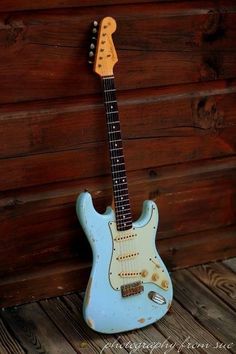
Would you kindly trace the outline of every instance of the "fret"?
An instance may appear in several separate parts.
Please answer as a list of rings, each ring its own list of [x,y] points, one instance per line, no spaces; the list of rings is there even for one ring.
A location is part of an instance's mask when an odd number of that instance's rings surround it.
[[[132,217],[131,216],[126,218],[121,218],[120,222],[119,220],[120,224],[122,221],[125,225],[126,222],[126,224],[132,220]],[[120,215],[119,217],[121,217]]]
[[[115,205],[118,203],[122,203],[122,207],[123,206],[127,205],[125,204],[129,205],[129,198],[123,198],[123,200],[115,200]]]
[[[122,197],[123,195],[123,191],[127,191],[128,193],[128,188],[127,187],[122,189],[112,191],[115,193],[118,193],[119,195],[119,192]]]
[[[125,168],[124,170],[114,171],[111,172],[114,173],[126,172]]]
[[[132,224],[132,221],[130,217],[129,219],[125,220],[122,219],[122,220],[117,221],[117,225],[118,224],[122,227],[124,227],[128,225]]]
[[[117,208],[116,207],[117,211],[118,214],[131,215],[130,213],[130,209],[121,209]]]
[[[116,89],[112,89],[108,90],[104,90],[104,92],[109,92],[116,91]]]
[[[109,124],[120,123],[119,120],[118,120],[111,122],[107,122],[107,124]]]
[[[128,230],[132,228],[132,222],[126,226],[123,226],[122,223],[120,227],[118,223],[117,224],[117,229],[120,231],[124,231]]]
[[[111,100],[113,101],[105,101],[105,104],[110,103],[116,103],[118,101],[114,100]]]
[[[122,201],[120,200],[115,201],[115,205],[118,203],[122,203],[122,207],[125,207],[127,204],[129,207],[129,199],[123,199]],[[120,205],[117,206],[120,207]]]
[[[114,140],[110,141],[110,142],[123,141],[121,139],[118,139]]]
[[[109,111],[111,112],[106,112],[107,116],[109,114],[118,113],[118,111]]]
[[[119,210],[118,212],[120,215],[127,216],[127,218],[130,214],[131,216],[130,212],[131,211],[127,209],[125,210]]]
[[[121,131],[117,130],[118,131],[113,130],[115,131],[111,131],[107,133],[110,134],[119,133]]]
[[[102,80],[105,80],[110,79],[108,80],[113,79],[114,79],[114,76],[107,76],[102,78],[104,79]]]
[[[118,156],[119,155],[115,156],[111,156],[112,164],[113,166],[122,164],[123,163],[124,165],[124,160],[123,151],[120,151],[122,154]]]

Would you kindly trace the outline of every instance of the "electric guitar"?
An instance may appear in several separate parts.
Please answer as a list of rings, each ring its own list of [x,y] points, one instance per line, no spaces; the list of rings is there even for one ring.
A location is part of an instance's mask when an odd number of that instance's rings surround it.
[[[116,30],[116,21],[110,17],[106,17],[98,24],[95,20],[93,31],[93,42],[90,46],[90,58],[94,58],[93,70],[101,77],[105,108],[113,185],[113,193],[115,208],[108,207],[104,214],[99,214],[94,208],[91,196],[88,192],[81,193],[77,200],[76,207],[78,218],[91,246],[93,254],[93,261],[91,273],[85,295],[83,306],[83,316],[88,326],[97,332],[106,333],[118,333],[143,327],[152,323],[163,317],[170,307],[173,295],[172,284],[168,272],[155,247],[155,238],[158,221],[158,210],[156,204],[150,200],[144,201],[142,214],[138,220],[133,222],[131,213],[122,143],[121,133],[113,71],[114,64],[118,61],[111,34]],[[95,36],[97,31],[98,37],[95,46]]]

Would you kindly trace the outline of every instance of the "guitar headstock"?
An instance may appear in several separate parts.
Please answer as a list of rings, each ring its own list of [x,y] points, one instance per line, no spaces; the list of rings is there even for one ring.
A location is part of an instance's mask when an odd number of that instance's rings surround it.
[[[92,34],[92,40],[90,45],[89,58],[89,63],[93,64],[93,69],[100,77],[109,76],[113,75],[113,68],[118,60],[115,48],[113,43],[112,36],[116,29],[116,21],[111,17],[106,17],[101,20],[102,21],[98,24],[97,20],[93,22]]]

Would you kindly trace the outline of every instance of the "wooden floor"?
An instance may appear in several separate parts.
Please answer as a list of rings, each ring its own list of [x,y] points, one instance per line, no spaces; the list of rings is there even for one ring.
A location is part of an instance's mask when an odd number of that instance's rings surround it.
[[[90,330],[84,323],[81,315],[82,297],[78,294],[72,294],[58,298],[54,298],[13,308],[2,309],[0,320],[0,354],[37,353],[63,354],[86,353],[221,353],[236,353],[236,318],[235,314],[236,304],[236,258],[224,261],[176,271],[172,274],[175,298],[169,313],[158,323],[143,329],[119,335],[99,335]]]

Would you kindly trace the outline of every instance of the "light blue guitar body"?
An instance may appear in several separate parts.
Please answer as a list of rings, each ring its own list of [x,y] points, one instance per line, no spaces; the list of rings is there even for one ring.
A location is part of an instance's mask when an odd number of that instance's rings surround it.
[[[134,222],[131,231],[116,231],[115,214],[111,207],[107,207],[105,214],[99,214],[94,208],[91,196],[87,191],[79,195],[76,206],[78,217],[92,249],[93,255],[93,263],[89,282],[86,290],[83,308],[84,318],[89,327],[98,332],[107,333],[118,333],[146,326],[163,317],[170,307],[173,295],[172,284],[165,266],[156,250],[155,239],[158,221],[158,210],[156,204],[152,201],[144,201],[142,214],[138,221]],[[144,290],[138,294],[122,297],[121,286],[140,280]],[[126,260],[119,260],[124,254],[132,259]],[[131,254],[136,255],[133,261]]]

